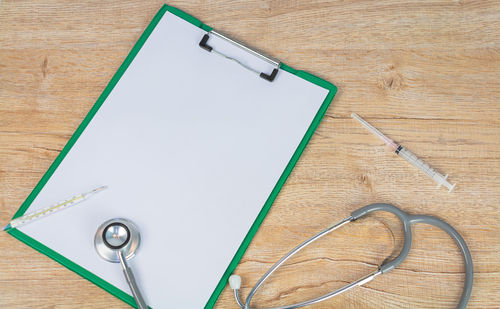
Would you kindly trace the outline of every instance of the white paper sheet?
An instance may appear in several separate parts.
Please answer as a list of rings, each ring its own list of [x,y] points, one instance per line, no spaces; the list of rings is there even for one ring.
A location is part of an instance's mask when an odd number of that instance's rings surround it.
[[[139,251],[130,262],[148,304],[155,308],[203,308],[300,142],[329,91],[280,69],[274,82],[269,82],[233,62],[202,49],[197,45],[206,32],[167,11],[140,51],[86,129],[29,208],[29,212],[101,185],[109,185],[108,189],[77,206],[21,227],[23,232],[110,283],[130,294],[120,266],[105,261],[99,257],[92,245],[97,226],[110,218],[123,217],[133,220],[141,231],[142,241]],[[246,63],[271,72],[272,66],[212,35],[208,43],[219,51],[226,50]]]

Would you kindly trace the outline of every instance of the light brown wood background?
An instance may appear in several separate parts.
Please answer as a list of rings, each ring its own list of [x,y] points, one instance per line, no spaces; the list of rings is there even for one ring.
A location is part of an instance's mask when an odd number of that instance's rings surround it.
[[[295,68],[307,70],[338,85],[340,91],[236,271],[243,277],[243,295],[247,295],[250,288],[273,262],[301,241],[360,207],[373,202],[392,203],[409,212],[439,216],[454,226],[468,242],[476,268],[470,308],[500,308],[500,1],[409,1],[240,1],[218,0],[214,1],[173,1],[169,3],[197,17],[207,24],[268,53]],[[0,6],[0,221],[6,224],[31,191],[82,120],[161,5],[163,1],[63,1],[59,0],[25,1],[3,0]],[[401,249],[401,227],[393,216],[377,215],[350,225],[316,244],[286,264],[255,298],[255,306],[280,305],[315,297],[373,270],[387,257]],[[445,233],[429,226],[416,226],[411,254],[402,266],[362,287],[311,308],[455,308],[464,278],[462,259],[453,243]],[[124,303],[5,233],[0,233],[0,308],[128,308]],[[348,116],[356,111],[394,139],[401,142],[440,171],[451,174],[450,181],[458,183],[455,192],[449,194],[388,150]],[[227,287],[217,304],[216,309],[237,308]]]

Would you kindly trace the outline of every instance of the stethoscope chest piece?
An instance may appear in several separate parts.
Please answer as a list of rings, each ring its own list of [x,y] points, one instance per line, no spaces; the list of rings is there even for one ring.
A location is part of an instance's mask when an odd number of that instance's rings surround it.
[[[94,245],[97,252],[104,260],[114,263],[120,263],[122,267],[125,278],[130,288],[139,309],[145,309],[148,307],[137,284],[135,277],[127,261],[135,255],[140,243],[140,234],[138,229],[134,223],[126,219],[120,218],[115,218],[102,223],[97,230],[94,239]]]
[[[118,253],[119,250],[125,259],[129,259],[133,257],[139,247],[140,241],[140,234],[138,229],[134,223],[126,219],[120,218],[114,218],[116,219],[111,219],[101,224],[97,230],[94,240],[94,245],[97,252],[104,260],[115,263],[120,263],[120,259]]]

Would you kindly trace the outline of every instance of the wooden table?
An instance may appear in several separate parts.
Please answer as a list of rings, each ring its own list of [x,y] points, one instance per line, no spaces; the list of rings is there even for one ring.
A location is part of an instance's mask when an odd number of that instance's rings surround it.
[[[392,203],[409,212],[439,216],[454,226],[468,242],[474,260],[475,276],[470,308],[500,308],[500,3],[496,1],[253,1],[173,1],[169,3],[199,18],[204,22],[267,53],[296,68],[305,69],[336,84],[340,91],[236,271],[244,277],[243,296],[270,265],[296,244],[365,204],[376,202]],[[0,11],[0,221],[6,223],[31,191],[89,110],[144,29],[161,5],[163,1],[20,1],[2,0]],[[317,296],[375,269],[387,256],[396,254],[401,247],[401,227],[392,216],[376,215],[347,226],[295,257],[273,277],[256,298],[255,304],[261,306],[285,304]],[[317,305],[311,308],[454,308],[461,291],[464,277],[462,259],[452,240],[437,228],[417,225],[411,255],[398,269],[346,294]],[[128,308],[124,303],[3,232],[0,236],[0,308]],[[450,180],[458,183],[454,193],[439,189],[424,175],[394,155],[350,117],[350,112],[357,112],[439,170],[450,174]],[[227,287],[215,308],[237,308],[230,291]]]

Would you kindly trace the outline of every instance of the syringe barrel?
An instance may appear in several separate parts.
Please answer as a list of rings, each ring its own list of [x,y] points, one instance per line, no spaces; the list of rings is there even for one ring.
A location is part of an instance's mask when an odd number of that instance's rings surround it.
[[[400,156],[417,168],[424,172],[432,179],[437,183],[439,188],[442,184],[443,185],[448,188],[450,192],[454,189],[455,185],[453,185],[447,181],[448,175],[444,176],[436,171],[422,160],[420,159],[410,151],[399,144],[395,152]]]
[[[427,174],[427,175],[435,180],[437,180],[433,177],[440,173],[437,172],[431,167],[403,146],[399,145],[395,152],[401,157],[403,158],[417,168],[421,170]],[[443,177],[442,175],[439,176]]]

